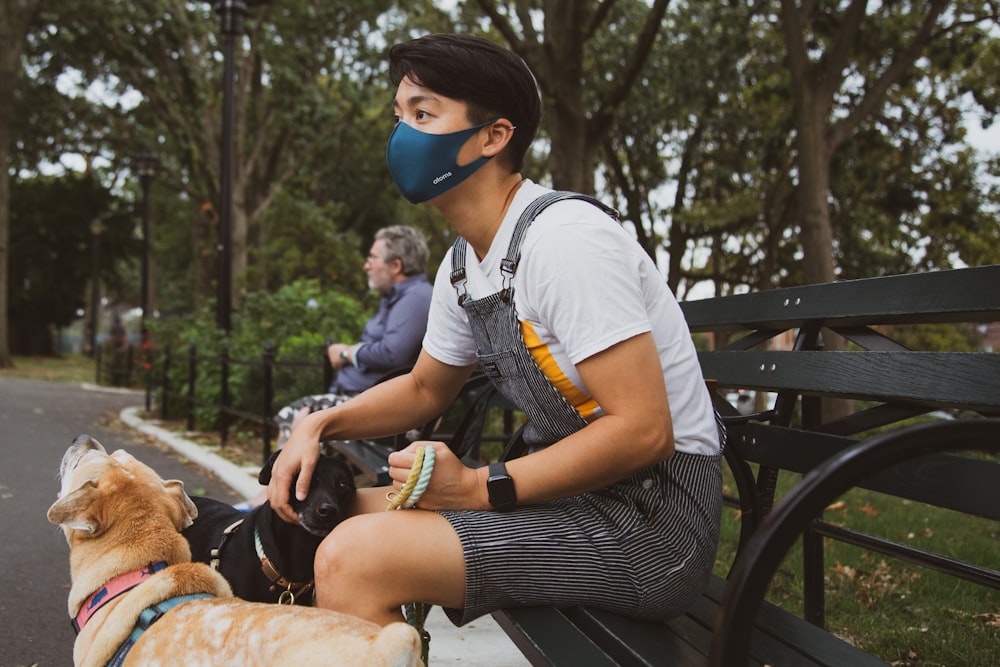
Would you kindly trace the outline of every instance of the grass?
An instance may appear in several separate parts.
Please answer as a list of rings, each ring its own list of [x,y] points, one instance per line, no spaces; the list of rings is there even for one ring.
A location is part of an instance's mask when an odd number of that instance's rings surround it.
[[[1000,655],[1000,592],[832,540],[825,543],[826,629],[892,665],[909,666],[954,665],[992,667]],[[1000,523],[856,488],[829,506],[823,517],[825,521],[1000,570]],[[773,579],[766,599],[796,615],[802,616],[802,584],[801,543],[792,548]],[[737,509],[724,510],[723,537],[715,572],[724,577],[731,564],[739,531]],[[800,477],[784,472],[779,480],[779,495],[787,491]],[[726,484],[736,489],[730,478]]]
[[[95,379],[95,363],[93,359],[82,355],[66,355],[57,357],[15,356],[13,360],[14,368],[0,368],[0,377],[11,377],[74,383],[88,382],[93,383]]]

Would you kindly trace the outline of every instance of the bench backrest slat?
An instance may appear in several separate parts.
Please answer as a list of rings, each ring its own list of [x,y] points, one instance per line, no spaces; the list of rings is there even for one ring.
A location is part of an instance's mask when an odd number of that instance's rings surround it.
[[[828,325],[927,323],[938,322],[984,322],[1000,320],[1000,264],[980,267],[854,280],[779,289],[717,298],[683,302],[681,306],[692,332],[764,328],[785,329],[820,323]]]
[[[1000,412],[1000,353],[906,352],[741,351],[737,352],[700,352],[699,358],[704,376],[715,380],[719,386],[772,391],[794,390],[805,394],[871,400],[890,400],[947,409],[967,409],[995,413]]]

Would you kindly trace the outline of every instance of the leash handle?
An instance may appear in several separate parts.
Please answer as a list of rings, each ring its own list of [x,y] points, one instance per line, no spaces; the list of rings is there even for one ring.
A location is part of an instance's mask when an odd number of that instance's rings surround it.
[[[414,507],[428,486],[434,465],[435,451],[432,446],[425,446],[416,449],[416,457],[405,484],[399,492],[386,494],[389,504],[386,510],[407,509]]]

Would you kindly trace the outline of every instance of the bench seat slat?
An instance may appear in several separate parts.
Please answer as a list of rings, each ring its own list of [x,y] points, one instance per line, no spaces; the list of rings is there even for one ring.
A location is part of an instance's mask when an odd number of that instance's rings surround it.
[[[576,608],[567,610],[567,614],[587,636],[604,649],[613,659],[616,664],[625,667],[654,667],[668,658],[671,664],[686,665],[697,665],[706,663],[712,632],[700,625],[696,628],[696,636],[692,637],[690,633],[677,633],[675,626],[649,621],[642,621],[631,619],[599,609]]]
[[[613,667],[616,663],[559,610],[553,607],[521,607],[492,612],[492,616],[532,665],[578,665],[582,667]]]
[[[760,606],[755,622],[756,631],[751,640],[750,653],[751,663],[756,665],[767,664],[776,667],[794,667],[810,665],[824,666],[849,665],[853,667],[880,666],[884,667],[885,663],[837,637],[764,600]],[[725,580],[713,576],[703,598],[707,608],[716,612],[723,596]],[[714,613],[710,620],[714,625],[715,617]]]
[[[662,665],[683,665],[693,667],[706,664],[712,637],[712,629],[725,581],[713,575],[706,591],[686,614],[664,624],[630,619],[600,609],[537,607],[516,608],[494,612],[493,616],[533,665],[652,667]],[[836,637],[765,601],[761,606],[756,623],[758,632],[753,636],[748,664],[797,667],[826,667],[831,665],[884,666],[883,662]]]
[[[944,409],[953,407],[995,413],[1000,412],[1000,353],[923,352],[835,352],[813,351],[780,352],[768,351],[742,351],[738,352],[700,352],[699,359],[704,375],[716,381],[720,386],[775,391],[797,391],[809,395],[848,397],[863,400],[907,402]]]
[[[389,477],[387,459],[393,448],[373,441],[363,441],[351,440],[349,441],[330,441],[332,448],[341,454],[353,465],[360,470],[376,485],[390,485],[393,480]]]

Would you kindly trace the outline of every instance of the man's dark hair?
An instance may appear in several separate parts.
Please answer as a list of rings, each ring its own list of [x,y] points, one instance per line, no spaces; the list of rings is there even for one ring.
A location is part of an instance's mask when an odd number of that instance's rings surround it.
[[[541,104],[536,80],[524,61],[514,53],[486,39],[470,35],[448,34],[431,34],[393,46],[389,52],[389,69],[391,81],[397,86],[405,76],[441,95],[464,102],[468,105],[469,120],[475,125],[497,118],[507,118],[516,128],[508,146],[497,158],[514,171],[521,171],[525,155],[536,134],[541,116]]]

